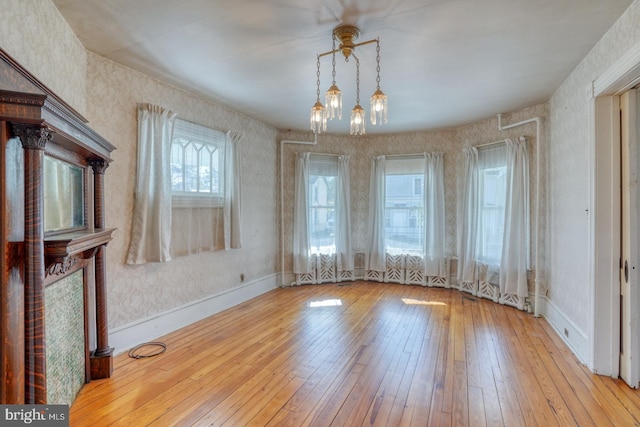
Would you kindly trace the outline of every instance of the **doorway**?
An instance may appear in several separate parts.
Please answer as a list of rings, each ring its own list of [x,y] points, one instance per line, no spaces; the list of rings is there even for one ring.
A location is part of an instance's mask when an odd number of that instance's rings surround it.
[[[640,331],[638,311],[638,307],[640,300],[640,292],[638,288],[638,272],[639,262],[638,240],[640,228],[639,223],[639,208],[638,204],[640,199],[638,180],[639,163],[638,158],[638,125],[640,121],[638,117],[638,103],[637,88],[621,93],[619,102],[620,108],[620,242],[620,342],[619,375],[630,387],[638,388],[640,380],[640,343]]]
[[[640,85],[640,43],[637,43],[588,86],[591,127],[589,180],[591,184],[588,208],[589,224],[589,258],[593,261],[589,273],[590,286],[588,343],[590,350],[587,362],[589,367],[594,373],[620,378],[621,355],[625,354],[623,363],[635,361],[622,367],[626,370],[636,369],[635,376],[640,368],[640,351],[637,347],[640,340],[640,327],[632,324],[639,314],[634,312],[636,305],[632,304],[633,296],[621,297],[621,281],[625,270],[621,252],[623,245],[621,241],[622,233],[621,148],[621,112],[620,103],[622,94]],[[627,269],[633,281],[638,269],[637,264],[631,264],[627,260]],[[621,316],[623,305],[627,306],[626,313],[630,322],[627,329],[622,328],[624,321]],[[637,387],[637,377],[628,380]],[[628,350],[620,350],[625,344]],[[629,171],[638,172],[630,166]],[[621,343],[623,333],[626,341]],[[637,239],[630,238],[630,243]],[[637,291],[630,287],[631,292]]]

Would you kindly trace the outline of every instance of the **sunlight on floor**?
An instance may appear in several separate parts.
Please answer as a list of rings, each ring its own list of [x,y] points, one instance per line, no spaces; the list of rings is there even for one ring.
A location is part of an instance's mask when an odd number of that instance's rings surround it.
[[[405,304],[410,305],[425,305],[442,306],[446,306],[446,303],[443,302],[431,301],[418,300],[409,298],[402,298],[402,300]]]
[[[309,302],[309,307],[312,308],[321,307],[342,306],[342,301],[339,299],[329,299],[327,300],[313,301]]]

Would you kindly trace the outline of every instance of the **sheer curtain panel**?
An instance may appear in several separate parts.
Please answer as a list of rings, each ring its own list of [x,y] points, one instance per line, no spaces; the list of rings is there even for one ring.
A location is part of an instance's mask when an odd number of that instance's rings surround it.
[[[344,155],[338,156],[338,168],[336,196],[336,233],[335,237],[336,241],[336,267],[338,271],[349,271],[354,269],[351,235],[350,180],[350,173],[349,166],[350,156]]]
[[[443,165],[444,157],[443,153],[425,153],[424,178],[424,243],[424,248],[425,276],[432,276],[441,277],[445,275],[445,235],[444,176]]]
[[[223,204],[224,216],[224,244],[225,250],[232,249],[237,249],[242,247],[241,236],[241,173],[239,156],[238,151],[238,143],[240,135],[231,131],[226,132],[224,172],[225,176],[224,183],[224,200]]]
[[[309,165],[309,153],[298,153],[295,166],[295,183],[294,206],[293,235],[293,272],[296,274],[308,274],[310,271],[310,252],[309,235],[308,212]]]
[[[138,104],[138,135],[137,168],[133,219],[130,245],[127,258],[127,264],[141,264],[149,262],[165,262],[171,260],[170,250],[171,236],[171,179],[170,166],[171,144],[173,130],[176,114],[161,107],[149,104]]]
[[[477,251],[478,218],[479,210],[478,190],[479,186],[478,167],[478,152],[476,148],[466,148],[463,150],[464,160],[464,170],[462,204],[460,215],[461,219],[459,229],[458,255],[458,262],[457,277],[459,282],[472,282],[475,278],[475,270]]]
[[[378,156],[372,160],[370,185],[369,200],[368,232],[369,238],[368,246],[365,252],[365,270],[386,271],[385,236],[385,180],[386,176],[385,171],[386,156]]]
[[[520,137],[516,142],[510,139],[506,140],[507,157],[506,197],[503,246],[502,251],[500,275],[500,286],[501,294],[509,294],[524,297],[528,296],[527,277],[527,270],[529,265],[529,169],[527,145],[525,137]]]

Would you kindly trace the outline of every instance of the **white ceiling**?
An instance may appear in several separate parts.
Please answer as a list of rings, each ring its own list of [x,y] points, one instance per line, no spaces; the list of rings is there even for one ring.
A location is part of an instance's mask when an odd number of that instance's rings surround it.
[[[52,0],[86,48],[122,64],[196,93],[281,129],[308,129],[310,108],[316,100],[316,54],[331,50],[331,30],[339,23],[355,23],[361,30],[359,41],[381,38],[381,88],[389,96],[389,124],[382,126],[367,126],[367,133],[414,131],[462,125],[546,101],[633,0],[384,0],[155,0]],[[348,115],[355,102],[355,64],[337,57],[337,83],[344,93],[344,120],[329,122],[328,131],[344,133],[349,131]],[[361,63],[361,105],[368,111],[369,97],[375,89],[375,43],[355,49]],[[321,59],[321,101],[331,82],[331,55]]]

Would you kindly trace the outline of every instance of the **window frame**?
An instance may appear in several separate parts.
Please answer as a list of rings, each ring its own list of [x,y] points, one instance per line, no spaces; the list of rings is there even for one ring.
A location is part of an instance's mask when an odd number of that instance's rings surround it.
[[[425,250],[424,229],[425,214],[424,209],[425,199],[423,157],[417,156],[404,156],[397,158],[387,158],[385,168],[385,179],[384,224],[385,231],[384,242],[385,252],[394,255],[401,254],[418,255],[422,256]],[[390,237],[388,232],[393,226],[394,218],[399,216],[393,214],[392,210],[405,211],[406,224],[405,228],[415,230],[411,235],[416,236],[418,240],[413,245],[413,250],[404,244],[396,248],[388,244]],[[407,199],[420,199],[419,205],[397,206],[389,205],[389,179],[392,176],[398,177],[407,176],[409,188],[405,195],[401,193],[395,197]],[[419,186],[421,191],[415,192]],[[416,224],[411,226],[412,221]]]
[[[224,157],[226,133],[218,130],[182,119],[176,117],[171,143],[170,163],[172,182],[172,208],[218,208],[223,206],[224,198]],[[178,146],[181,151],[182,168],[184,167],[187,147],[192,144],[199,144],[203,146],[215,147],[210,157],[213,158],[213,153],[217,152],[217,191],[195,191],[175,190],[173,183],[174,148]],[[201,159],[201,153],[206,148],[200,148],[198,155],[197,165]],[[210,174],[209,178],[213,181],[211,172],[215,169],[212,162],[210,166]],[[184,189],[185,176],[183,169],[182,174],[182,180]],[[198,174],[197,180],[199,185],[201,178]],[[187,140],[186,144],[178,142]]]
[[[500,265],[501,258],[490,257],[488,254],[493,251],[486,250],[491,243],[486,241],[485,225],[489,223],[484,221],[487,216],[489,211],[501,210],[503,219],[500,228],[499,238],[500,248],[497,252],[502,253],[502,249],[504,232],[504,213],[506,206],[506,172],[507,167],[506,152],[506,145],[499,145],[501,146],[488,148],[479,153],[479,162],[478,166],[479,182],[478,213],[477,248],[476,247],[478,261],[492,265]],[[486,179],[494,172],[502,176],[502,188],[498,190],[502,193],[502,205],[498,204],[487,204],[488,198],[485,192]],[[481,158],[491,152],[491,150],[499,153],[493,156],[491,160],[486,160]],[[496,201],[495,196],[489,199]]]
[[[317,154],[310,154],[309,161],[309,180],[307,192],[307,207],[308,223],[310,227],[309,244],[309,252],[312,254],[334,254],[337,252],[336,229],[335,231],[338,206],[337,194],[336,194],[338,182],[338,156]],[[328,226],[329,218],[333,218],[333,240],[332,245],[326,246],[333,249],[329,252],[325,252],[319,249],[322,245],[315,245],[317,238],[312,237],[313,232],[312,228],[316,225],[315,219],[319,217],[316,213],[322,210],[326,210],[327,224]],[[328,184],[328,178],[332,178],[334,183],[334,190],[332,196],[327,190],[327,204],[320,203],[318,188],[316,186],[320,180]],[[329,170],[333,168],[334,174],[323,174],[318,171],[323,170]],[[314,163],[317,167],[318,173],[314,173]],[[322,164],[329,164],[332,166],[318,166]],[[311,177],[318,177],[315,180]]]

